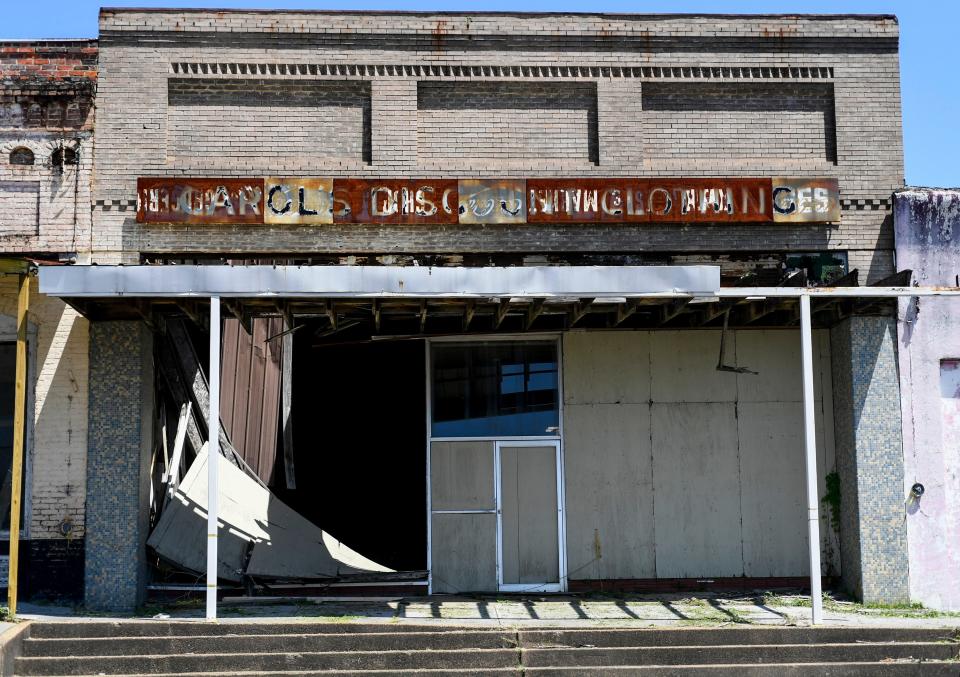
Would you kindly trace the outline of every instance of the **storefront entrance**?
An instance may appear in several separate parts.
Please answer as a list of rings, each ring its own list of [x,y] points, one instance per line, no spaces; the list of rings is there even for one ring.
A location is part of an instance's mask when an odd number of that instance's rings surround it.
[[[557,337],[486,336],[430,340],[427,376],[430,390],[431,564],[431,586],[436,592],[558,592],[565,589],[562,459],[560,343]]]
[[[560,583],[562,528],[562,508],[560,464],[560,442],[532,441],[496,442],[496,458],[498,538],[498,587],[500,591],[557,592],[561,590]]]

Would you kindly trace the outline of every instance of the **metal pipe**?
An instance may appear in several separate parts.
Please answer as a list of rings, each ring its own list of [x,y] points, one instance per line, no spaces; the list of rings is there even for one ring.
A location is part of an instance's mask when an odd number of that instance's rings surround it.
[[[210,296],[209,379],[208,447],[207,452],[208,476],[207,565],[206,616],[207,620],[216,620],[217,616],[218,545],[219,480],[220,362],[221,339],[220,334],[220,297]]]
[[[806,487],[808,509],[808,541],[810,573],[810,587],[812,616],[811,621],[814,625],[822,623],[822,606],[818,484],[817,480],[816,443],[813,368],[812,334],[810,300],[810,296],[805,294],[799,297],[800,307],[800,324],[803,388],[804,437],[805,449]]]

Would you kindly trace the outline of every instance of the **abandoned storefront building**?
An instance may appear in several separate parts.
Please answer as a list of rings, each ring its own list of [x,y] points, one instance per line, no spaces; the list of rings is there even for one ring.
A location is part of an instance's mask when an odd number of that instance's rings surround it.
[[[911,273],[895,266],[891,194],[903,185],[897,22],[892,16],[695,16],[154,10],[101,11],[93,179],[74,265],[39,265],[41,302],[57,306],[60,318],[44,318],[32,371],[25,507],[30,542],[50,527],[36,517],[48,501],[69,520],[69,539],[80,548],[75,591],[90,608],[130,608],[147,596],[206,590],[210,616],[218,594],[567,592],[811,586],[817,602],[821,576],[869,602],[919,601],[955,608],[960,599],[935,599],[910,573],[939,526],[910,527],[911,486],[940,480],[905,474],[898,365],[897,299],[909,292]],[[4,167],[0,209],[21,208],[24,177]],[[62,451],[44,447],[41,429],[78,415]],[[66,397],[41,405],[50,383],[67,389]],[[43,331],[64,335],[56,352],[44,348]],[[920,286],[915,295],[952,293]]]

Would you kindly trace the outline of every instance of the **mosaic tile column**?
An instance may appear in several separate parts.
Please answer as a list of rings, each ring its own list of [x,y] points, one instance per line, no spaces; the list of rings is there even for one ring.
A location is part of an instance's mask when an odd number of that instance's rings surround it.
[[[847,590],[866,603],[899,603],[909,601],[909,575],[905,509],[903,452],[894,317],[852,316],[831,329],[831,341],[837,469],[841,482],[841,528],[840,532],[842,583]]]
[[[87,469],[85,603],[89,610],[131,610],[144,600],[146,574],[145,546],[149,514],[148,498],[149,486],[147,473],[152,442],[153,414],[153,381],[152,332],[140,321],[91,322],[90,328],[89,427]]]

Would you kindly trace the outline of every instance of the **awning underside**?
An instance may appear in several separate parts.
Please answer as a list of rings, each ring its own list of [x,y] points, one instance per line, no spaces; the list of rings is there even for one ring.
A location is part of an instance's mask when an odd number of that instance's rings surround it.
[[[778,327],[799,325],[799,304],[796,297],[775,295],[729,297],[724,294],[738,289],[720,286],[720,269],[716,266],[554,266],[491,268],[458,268],[335,266],[146,266],[78,266],[41,269],[41,291],[62,297],[92,320],[142,319],[152,323],[162,314],[187,315],[200,324],[206,323],[208,295],[221,295],[225,313],[235,316],[249,328],[253,317],[284,316],[293,327],[297,318],[314,320],[325,334],[430,335],[458,333],[552,331],[580,328],[621,328],[644,329],[722,326],[743,327]],[[831,326],[850,314],[891,311],[895,302],[884,298],[848,298],[823,295],[812,299],[813,320],[816,326]],[[876,283],[880,286],[908,286],[910,270]],[[838,289],[857,287],[856,271],[832,284]]]
[[[598,299],[586,297],[548,299],[505,297],[478,299],[223,299],[224,313],[240,320],[249,329],[253,317],[284,316],[293,321],[311,320],[331,335],[347,331],[368,333],[372,335],[433,335],[469,332],[495,332],[556,331],[580,328],[610,328],[637,329],[719,327],[726,321],[730,327],[786,327],[799,325],[799,301],[795,298],[721,299],[715,297],[687,298]],[[202,326],[206,324],[209,304],[205,299],[153,298],[148,299],[114,298],[106,299],[65,297],[66,301],[91,320],[141,319],[153,324],[163,315],[187,316]],[[811,301],[815,326],[831,326],[849,315],[892,311],[896,301],[880,298],[824,298]]]

